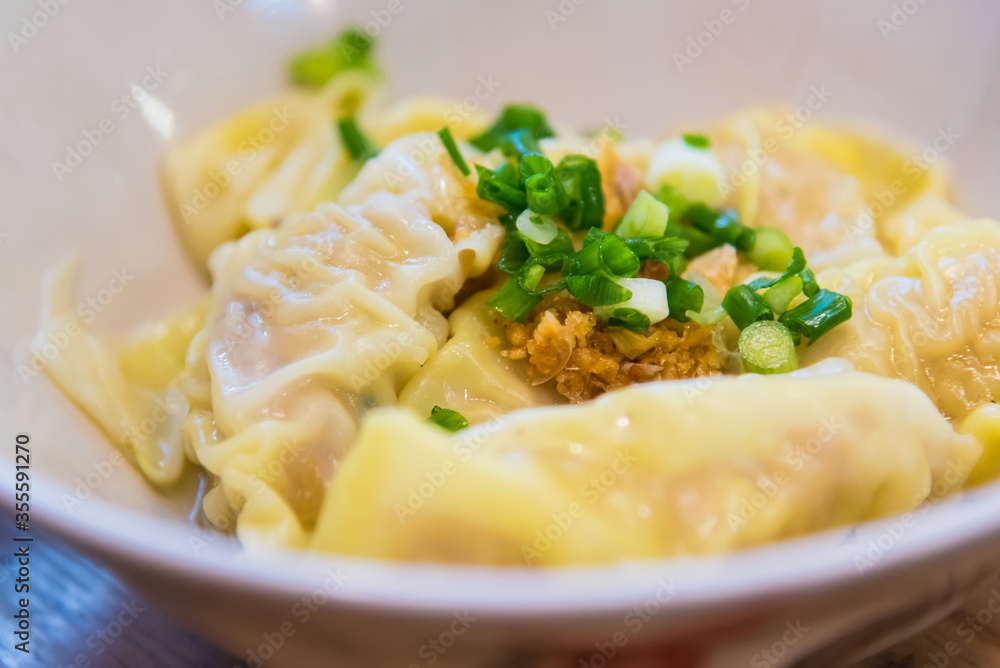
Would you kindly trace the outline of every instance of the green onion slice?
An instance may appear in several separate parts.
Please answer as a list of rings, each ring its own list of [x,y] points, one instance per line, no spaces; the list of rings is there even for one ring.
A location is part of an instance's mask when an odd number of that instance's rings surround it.
[[[640,270],[640,260],[624,240],[616,235],[607,234],[595,227],[585,237],[582,249],[571,256],[568,273],[574,275],[597,274],[615,278],[631,278]]]
[[[432,409],[430,416],[427,420],[449,431],[457,431],[467,428],[469,424],[468,420],[458,412],[450,409],[442,408],[441,406],[435,405]]]
[[[803,282],[803,291],[806,297],[814,297],[820,290],[815,274],[811,269],[805,268],[798,275]]]
[[[527,294],[534,296],[539,296],[561,292],[567,287],[564,279],[546,288],[539,289],[538,286],[545,274],[549,271],[561,268],[565,256],[558,254],[547,255],[535,256],[529,259],[518,273],[517,278],[519,288]]]
[[[499,262],[499,268],[504,272],[508,274],[515,274],[523,267],[531,255],[527,246],[516,230],[508,230],[507,234]]]
[[[341,33],[332,41],[326,45],[301,52],[289,62],[288,75],[294,85],[317,88],[322,86],[340,72],[349,69],[359,69],[377,72],[377,68],[371,62],[369,57],[374,46],[374,40],[362,30],[357,28],[350,28]]]
[[[621,327],[634,332],[645,332],[650,328],[651,324],[649,316],[636,309],[630,308],[616,308],[607,322],[608,326]]]
[[[789,307],[792,301],[803,292],[803,280],[797,275],[793,275],[779,281],[767,289],[762,296],[765,302],[772,311],[777,314],[785,312]]]
[[[607,320],[612,317],[615,309],[628,308],[635,309],[647,315],[652,323],[659,322],[668,317],[670,313],[665,284],[658,280],[642,278],[621,278],[612,280],[620,286],[627,289],[631,295],[626,301],[615,303],[612,307],[594,306],[595,316],[600,320]]]
[[[740,330],[746,329],[752,323],[761,320],[773,320],[773,313],[761,297],[749,285],[741,284],[735,286],[728,291],[723,299],[722,306]]]
[[[566,278],[567,288],[574,297],[582,303],[594,307],[621,304],[632,298],[632,291],[605,276],[591,275],[571,275]]]
[[[702,134],[683,134],[682,137],[686,144],[694,148],[706,149],[710,147],[710,141],[708,137]]]
[[[519,287],[517,276],[511,276],[506,281],[486,304],[512,320],[521,323],[541,301],[541,296],[528,294]]]
[[[520,128],[501,135],[499,146],[503,155],[508,158],[517,159],[526,154],[541,154],[541,149],[538,140],[530,130],[526,128]]]
[[[615,233],[626,239],[645,237],[658,238],[663,237],[666,232],[669,215],[669,208],[646,191],[642,189],[637,196],[621,221],[616,228]]]
[[[687,311],[701,312],[705,301],[705,293],[703,288],[695,282],[687,280],[675,274],[670,274],[664,281],[671,317],[680,322],[686,322],[690,319],[687,315]]]
[[[763,226],[755,228],[756,236],[754,244],[747,254],[747,259],[763,271],[782,271],[793,260],[793,245],[789,237],[781,228]]]
[[[338,126],[341,142],[353,159],[358,160],[366,160],[377,154],[377,152],[359,128],[353,116],[346,116],[338,120]]]
[[[464,176],[469,176],[471,171],[467,163],[458,148],[458,147],[448,126],[443,126],[437,133],[445,148],[453,161]]]
[[[523,239],[528,240],[540,245],[545,245],[551,243],[558,236],[558,227],[555,221],[548,217],[525,210],[520,214],[516,220],[516,227]]]
[[[513,213],[519,213],[527,207],[527,200],[525,192],[518,187],[517,179],[514,168],[508,164],[503,165],[495,171],[478,164],[475,164],[478,177],[477,193],[480,198],[498,204]]]
[[[644,238],[626,239],[626,244],[636,255],[640,261],[657,261],[665,263],[672,274],[682,274],[686,268],[685,252],[690,243],[687,239],[677,236],[666,236],[659,239]]]
[[[528,238],[523,239],[531,256],[557,254],[568,257],[574,253],[574,249],[573,242],[568,233],[564,228],[558,228],[557,234],[554,240],[547,244],[540,244]]]
[[[499,117],[492,127],[481,135],[470,139],[469,143],[483,152],[487,152],[501,145],[504,135],[516,130],[523,129],[529,131],[532,137],[536,140],[554,136],[554,132],[548,123],[544,113],[535,107],[524,104],[512,104],[504,107]]]
[[[738,342],[738,349],[741,355],[743,367],[748,372],[762,374],[774,374],[791,372],[798,368],[798,363],[793,335],[785,325],[774,321],[758,321],[751,324],[741,332]]]
[[[555,169],[555,178],[567,198],[567,203],[561,214],[563,221],[570,230],[581,230],[601,226],[605,210],[605,202],[601,182],[601,176],[595,160],[581,154],[570,154],[563,158]]]
[[[852,315],[852,301],[848,296],[822,288],[812,297],[781,315],[779,321],[786,326],[793,332],[809,338],[808,345],[812,344],[819,338],[836,326],[850,319]]]

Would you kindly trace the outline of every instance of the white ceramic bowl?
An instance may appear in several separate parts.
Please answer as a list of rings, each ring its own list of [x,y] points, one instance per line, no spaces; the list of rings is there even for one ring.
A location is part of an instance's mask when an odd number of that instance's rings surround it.
[[[724,114],[746,104],[778,100],[801,106],[803,115],[850,116],[886,123],[927,144],[948,127],[960,136],[945,156],[956,168],[959,200],[972,214],[1000,214],[997,161],[1000,150],[1000,6],[993,2],[725,0],[659,3],[562,0],[479,3],[444,1],[223,0],[138,3],[125,0],[12,0],[0,10],[5,32],[0,68],[4,92],[0,108],[0,185],[5,214],[0,224],[0,344],[4,351],[0,403],[3,431],[0,497],[12,504],[15,433],[31,434],[32,520],[106,564],[153,603],[245,660],[263,656],[271,666],[524,666],[539,658],[552,666],[602,666],[613,652],[616,665],[836,665],[879,648],[941,615],[973,586],[991,576],[1000,548],[1000,485],[986,486],[947,501],[904,521],[896,519],[815,535],[735,555],[544,572],[388,564],[300,554],[248,557],[231,538],[193,527],[183,502],[158,495],[125,465],[115,465],[108,442],[41,376],[24,379],[17,371],[38,318],[41,273],[74,248],[86,259],[80,295],[99,299],[98,327],[114,330],[162,313],[204,289],[183,258],[158,190],[154,166],[165,144],[282,87],[285,58],[297,49],[328,37],[349,20],[367,21],[397,94],[429,92],[468,98],[484,76],[496,83],[486,108],[508,100],[535,100],[562,122],[591,127],[616,118],[630,136],[659,132],[677,122]],[[116,269],[135,278],[106,304],[104,290]]]

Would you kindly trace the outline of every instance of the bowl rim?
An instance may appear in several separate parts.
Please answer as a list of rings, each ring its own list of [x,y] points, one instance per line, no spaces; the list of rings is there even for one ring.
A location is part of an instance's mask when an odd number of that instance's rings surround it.
[[[770,601],[872,581],[980,548],[1000,554],[1000,513],[995,512],[1000,495],[1000,480],[978,486],[927,506],[913,525],[863,573],[856,564],[858,551],[849,547],[885,533],[878,531],[906,513],[805,535],[731,553],[567,567],[512,567],[396,562],[290,550],[257,553],[211,550],[199,555],[184,547],[195,525],[145,514],[95,498],[70,513],[56,503],[61,487],[36,476],[32,494],[32,522],[111,567],[129,563],[216,588],[247,589],[275,597],[299,597],[317,590],[317,584],[346,569],[349,585],[330,592],[329,602],[358,609],[403,615],[451,615],[459,608],[495,617],[526,619],[581,617],[624,612],[652,598],[652,591],[670,583],[681,583],[662,608],[687,613],[719,606],[729,607],[765,598]],[[0,486],[0,498],[13,504],[13,488],[6,480]],[[230,548],[238,544],[234,536],[221,534]]]

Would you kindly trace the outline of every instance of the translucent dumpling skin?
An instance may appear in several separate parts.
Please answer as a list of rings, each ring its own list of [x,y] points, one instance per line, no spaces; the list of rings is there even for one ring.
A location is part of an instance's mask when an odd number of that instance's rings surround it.
[[[861,370],[908,381],[925,391],[946,416],[961,420],[978,404],[992,401],[1000,391],[1000,223],[990,220],[975,220],[931,229],[903,257],[866,260],[820,273],[820,284],[849,295],[854,301],[854,317],[809,347],[801,346],[802,361],[806,364],[831,357],[845,357]]]
[[[527,409],[452,435],[395,407],[370,413],[354,446],[333,478],[311,545],[319,550],[387,559],[513,565],[560,565],[597,563],[734,549],[816,530],[910,510],[933,494],[944,494],[960,485],[982,450],[973,437],[957,435],[924,394],[908,383],[873,376],[831,363],[788,375],[730,377],[646,384],[613,393],[585,406]]]

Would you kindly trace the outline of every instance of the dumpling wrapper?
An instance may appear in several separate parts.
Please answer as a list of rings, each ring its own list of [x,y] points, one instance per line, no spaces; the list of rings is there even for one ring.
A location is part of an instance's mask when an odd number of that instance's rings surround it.
[[[520,566],[587,564],[732,550],[786,537],[911,510],[928,498],[958,489],[982,451],[973,437],[958,435],[921,391],[907,383],[857,372],[841,362],[833,361],[788,375],[725,377],[647,384],[615,392],[586,405],[525,410],[452,434],[400,408],[384,408],[368,414],[355,445],[333,477],[311,545],[315,550],[383,559]]]
[[[1000,222],[982,219],[930,229],[903,257],[866,260],[821,272],[818,277],[821,286],[847,294],[853,301],[855,315],[810,346],[800,346],[801,362],[807,365],[832,356],[848,359],[859,370],[909,381],[924,391],[948,418],[964,419],[979,403],[993,401],[1000,390]]]

